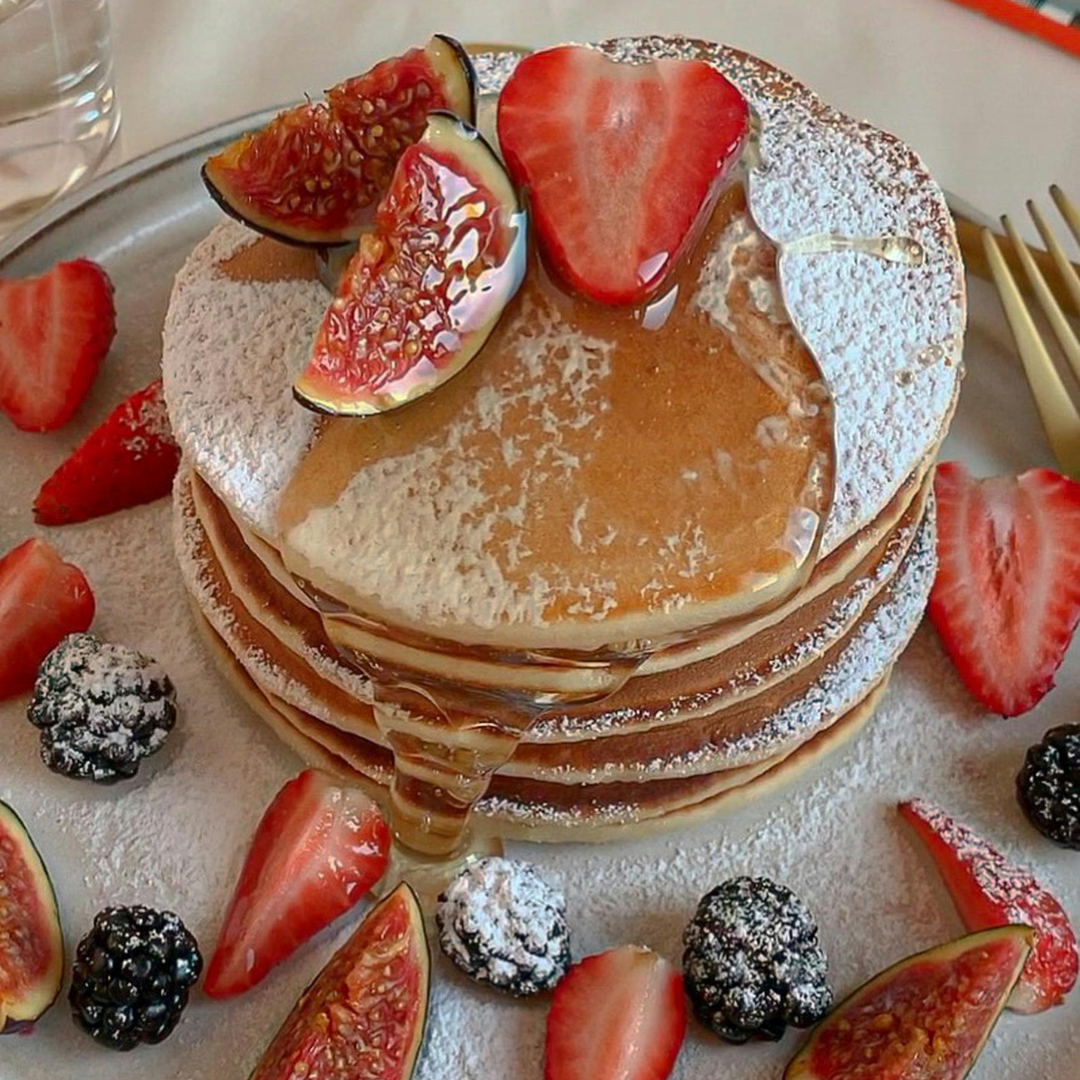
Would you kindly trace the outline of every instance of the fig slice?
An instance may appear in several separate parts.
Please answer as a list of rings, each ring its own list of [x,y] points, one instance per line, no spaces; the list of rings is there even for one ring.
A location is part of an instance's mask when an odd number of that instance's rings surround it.
[[[423,1042],[429,990],[430,958],[420,907],[412,889],[403,882],[371,910],[361,925],[305,991],[251,1075],[250,1080],[292,1080],[301,1076],[316,1080],[357,1080],[365,1076],[383,1080],[410,1080]]]
[[[63,940],[55,894],[44,864],[23,823],[11,807],[0,800],[0,1034],[29,1031],[40,1016],[50,1008],[60,992],[64,970]]]
[[[286,243],[323,247],[354,241],[371,222],[373,210],[389,184],[398,158],[422,133],[431,110],[448,110],[471,122],[475,116],[476,78],[470,59],[458,41],[436,34],[426,45],[377,64],[366,73],[349,79],[328,90],[324,100],[304,103],[281,113],[263,129],[242,136],[206,161],[201,174],[210,193],[224,211],[254,229]]]
[[[422,138],[402,155],[392,182],[377,211],[375,231],[364,234],[317,332],[308,366],[293,386],[296,398],[310,409],[336,415],[368,415],[397,408],[445,383],[477,354],[523,280],[526,257],[526,221],[512,184],[495,152],[472,126],[447,113],[432,113]]]
[[[963,1080],[979,1056],[1021,973],[1034,943],[1034,932],[1028,926],[1005,926],[969,935],[898,962],[859,989],[820,1022],[784,1073],[784,1080]]]

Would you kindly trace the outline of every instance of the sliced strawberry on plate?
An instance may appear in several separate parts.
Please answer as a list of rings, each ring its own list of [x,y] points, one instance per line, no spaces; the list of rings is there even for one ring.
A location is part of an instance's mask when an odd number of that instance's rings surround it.
[[[676,969],[658,954],[640,946],[625,946],[586,958],[571,968],[557,986],[547,1019],[544,1080],[663,1080],[671,1074],[685,1035],[687,1016],[682,980]]]
[[[500,145],[513,179],[529,191],[536,230],[548,261],[570,287],[599,302],[613,304],[639,303],[657,289],[692,241],[711,210],[728,170],[737,159],[748,135],[748,104],[734,85],[703,61],[666,59],[642,64],[618,63],[595,49],[564,45],[522,58],[499,98],[497,123]]]
[[[1023,1013],[1038,1013],[1060,1003],[1076,983],[1080,964],[1074,932],[1060,903],[1027,871],[1010,863],[983,839],[935,806],[919,799],[900,804],[900,814],[912,827],[935,862],[967,928],[973,931],[1020,924],[1034,928],[1037,941],[1008,1003],[1012,1010]]]
[[[927,611],[965,685],[986,708],[1005,716],[1017,715],[1031,709],[1054,686],[1054,678],[1080,617],[1080,484],[1047,469],[1032,469],[1019,476],[976,480],[960,462],[940,463],[935,482],[938,512],[938,572]]]
[[[52,526],[78,522],[151,501],[169,494],[180,459],[180,451],[172,435],[162,395],[162,383],[159,379],[125,399],[82,443],[43,484],[34,502],[35,520],[40,524]]]
[[[95,605],[93,594],[83,573],[74,565],[64,562],[55,549],[41,540],[30,539],[8,552],[0,561],[0,701],[32,688],[40,661],[68,634],[85,631],[93,620]]]
[[[290,956],[300,945],[356,904],[385,872],[390,840],[389,830],[376,804],[357,788],[338,786],[328,774],[309,768],[285,784],[264,813],[249,849],[204,981],[204,992],[217,999],[239,994],[262,980],[270,969]]]
[[[22,430],[45,431],[62,426],[79,406],[93,382],[115,334],[115,314],[112,286],[103,268],[86,259],[59,263],[42,276],[26,279],[0,279],[0,407]]]

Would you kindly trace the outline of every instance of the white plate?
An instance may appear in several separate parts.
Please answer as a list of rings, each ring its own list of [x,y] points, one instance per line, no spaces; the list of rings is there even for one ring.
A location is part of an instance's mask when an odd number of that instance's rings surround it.
[[[73,423],[55,435],[20,434],[0,417],[0,552],[33,534],[43,535],[87,573],[98,600],[95,631],[143,650],[161,661],[178,685],[182,718],[169,744],[131,783],[108,789],[63,779],[44,769],[22,699],[0,705],[0,795],[23,815],[54,877],[69,951],[106,904],[140,902],[177,910],[209,954],[246,845],[265,804],[298,764],[234,697],[197,643],[172,555],[167,502],[61,530],[36,530],[29,509],[37,486],[117,400],[153,377],[159,362],[160,327],[173,275],[196,240],[220,217],[196,177],[207,152],[272,116],[272,110],[187,140],[102,178],[0,247],[0,274],[38,273],[57,260],[83,254],[104,264],[116,286],[120,330],[103,375]],[[832,965],[834,987],[841,996],[893,960],[956,935],[962,929],[946,895],[894,812],[896,800],[918,794],[940,802],[1036,871],[1080,922],[1080,854],[1057,849],[1033,832],[1016,805],[1012,785],[1025,748],[1053,724],[1077,720],[1080,655],[1066,660],[1056,689],[1032,714],[1008,722],[982,715],[965,695],[930,629],[924,627],[900,665],[887,699],[865,733],[792,787],[730,817],[648,842],[523,850],[567,889],[576,956],[630,941],[646,943],[678,962],[681,931],[702,892],[734,873],[767,874],[795,888],[815,911]],[[30,1037],[0,1040],[0,1080],[219,1080],[245,1077],[292,1003],[356,920],[354,916],[310,943],[252,992],[232,1002],[213,1003],[197,992],[176,1033],[163,1045],[122,1055],[100,1048],[75,1028],[61,1000]],[[979,473],[1012,472],[1051,462],[992,289],[974,280],[966,361],[968,376],[945,456],[962,458]],[[522,1004],[473,987],[438,959],[427,1050],[416,1080],[487,1080],[540,1077],[545,1001]],[[1005,1015],[974,1076],[983,1080],[1075,1080],[1080,1050],[1080,990],[1064,1006],[1037,1018]],[[774,1080],[801,1040],[796,1032],[777,1046],[723,1047],[693,1024],[675,1074],[677,1080]]]

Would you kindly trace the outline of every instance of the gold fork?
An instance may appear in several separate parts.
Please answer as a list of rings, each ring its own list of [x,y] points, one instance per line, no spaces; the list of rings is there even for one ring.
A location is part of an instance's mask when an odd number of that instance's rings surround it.
[[[1069,476],[1080,479],[1080,412],[1034,322],[994,233],[985,227],[982,231],[982,245],[1046,433],[1060,468]],[[1080,381],[1080,342],[1059,301],[1032,253],[1006,214],[1001,221],[1027,282],[1028,290],[1037,300],[1076,379]],[[1063,289],[1062,299],[1073,308],[1080,311],[1080,275],[1068,259],[1060,243],[1036,204],[1028,199],[1026,206],[1044,242]],[[1069,230],[1080,244],[1080,212],[1058,185],[1051,185],[1050,194]]]

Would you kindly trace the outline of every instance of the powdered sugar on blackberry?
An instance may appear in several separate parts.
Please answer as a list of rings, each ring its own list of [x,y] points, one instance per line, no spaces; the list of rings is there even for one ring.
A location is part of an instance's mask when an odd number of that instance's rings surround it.
[[[103,641],[89,633],[73,633],[64,638],[41,663],[27,717],[41,730],[42,758],[49,767],[71,777],[108,783],[127,778],[138,770],[140,760],[159,751],[175,724],[175,689],[161,665],[126,645]]]
[[[328,294],[318,282],[240,283],[223,272],[218,265],[258,239],[257,235],[231,220],[216,227],[195,249],[177,276],[163,330],[164,390],[173,429],[187,460],[258,534],[273,536],[276,500],[313,436],[316,415],[294,403],[291,384],[306,360],[308,347],[325,309]]]
[[[467,864],[440,895],[436,911],[440,945],[449,958],[470,977],[523,996],[552,988],[569,966],[570,953],[565,898],[539,875],[532,864],[493,856]]]

